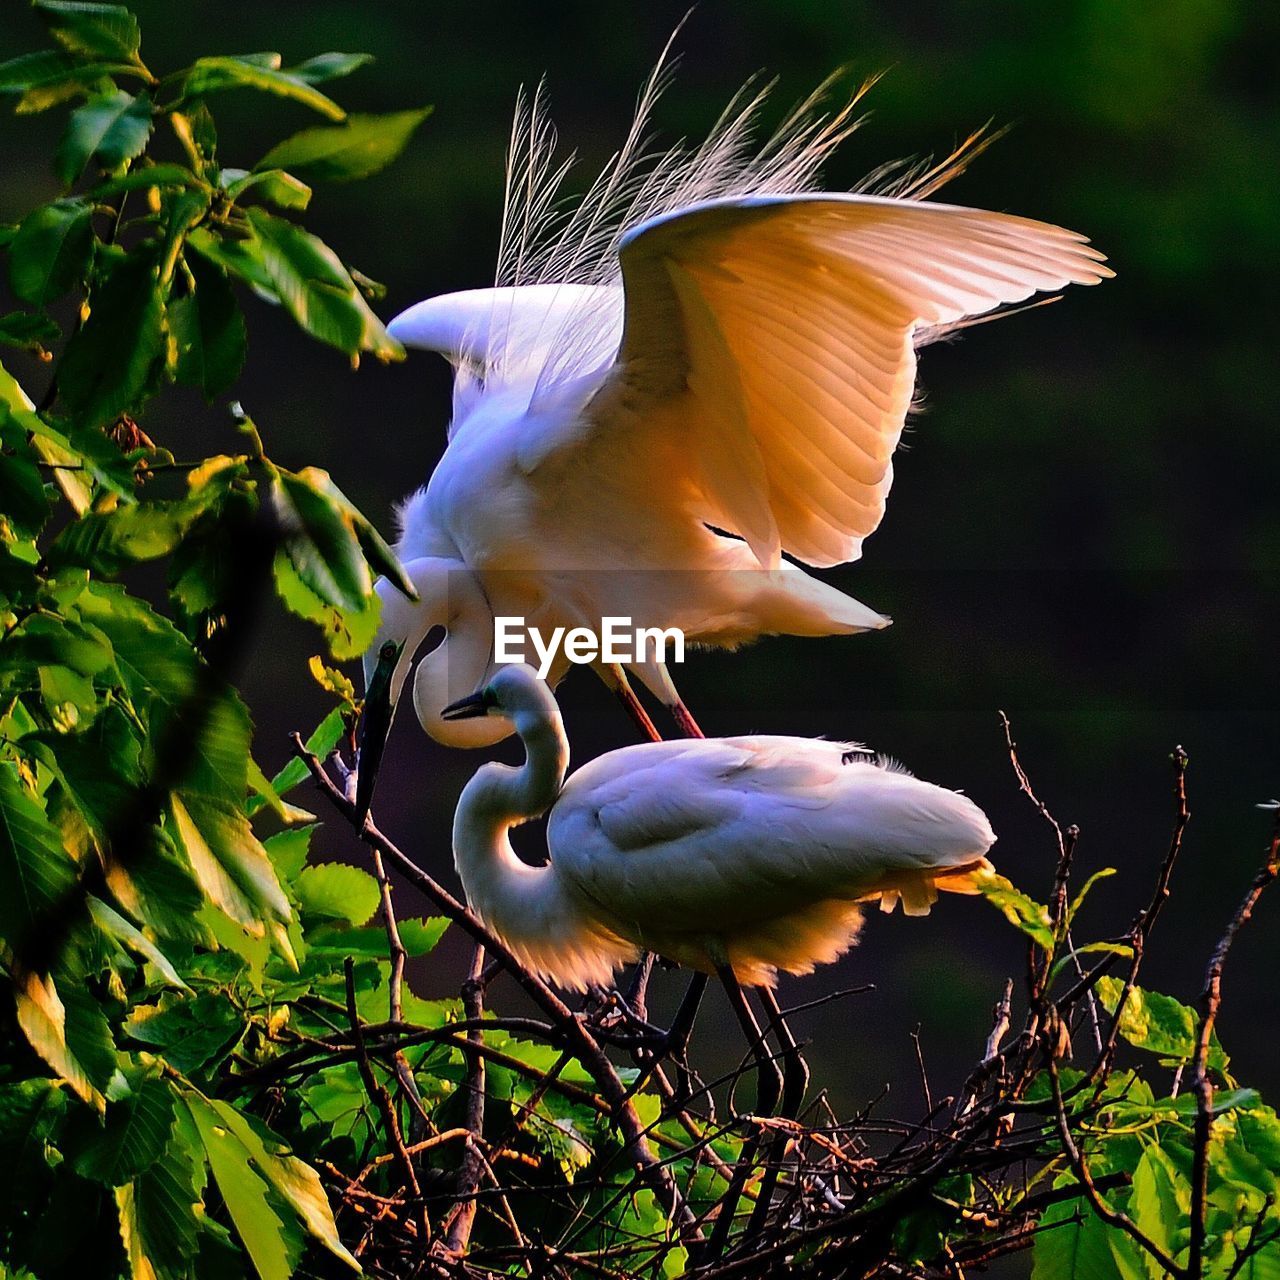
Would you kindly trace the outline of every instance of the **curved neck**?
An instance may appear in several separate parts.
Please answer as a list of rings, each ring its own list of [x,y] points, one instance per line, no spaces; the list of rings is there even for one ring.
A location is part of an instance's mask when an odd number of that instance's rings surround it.
[[[494,929],[505,936],[538,933],[540,914],[557,894],[553,869],[549,866],[532,867],[518,859],[507,835],[512,827],[542,814],[555,802],[568,767],[569,751],[559,712],[549,691],[546,698],[549,708],[515,713],[515,725],[526,750],[526,760],[520,768],[494,763],[484,765],[464,788],[455,813],[453,836],[455,864],[470,906]]]
[[[423,728],[441,744],[456,747],[479,747],[494,744],[512,732],[510,723],[502,719],[443,721],[439,712],[449,703],[476,691],[492,673],[493,622],[488,602],[473,574],[458,562],[438,557],[423,557],[407,562],[404,567],[420,598],[412,602],[383,579],[377,584],[382,610],[378,634],[365,656],[366,684],[381,646],[388,639],[403,643],[403,650],[391,680],[392,703],[398,703],[419,647],[434,628],[444,628],[444,641],[420,660],[413,684],[414,706]]]

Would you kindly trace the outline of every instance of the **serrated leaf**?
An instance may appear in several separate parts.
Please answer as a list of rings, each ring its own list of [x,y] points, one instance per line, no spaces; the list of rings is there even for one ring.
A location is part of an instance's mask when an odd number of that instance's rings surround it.
[[[975,883],[979,893],[1000,910],[1011,924],[1048,952],[1053,953],[1055,942],[1047,908],[1016,888],[1008,879],[991,871],[975,879]]]
[[[1194,1011],[1174,998],[1136,986],[1129,993],[1119,1021],[1119,1033],[1130,1044],[1160,1056],[1185,1062],[1193,1057],[1196,1045],[1197,1019]],[[1098,979],[1095,991],[1108,1013],[1115,1014],[1125,983],[1120,979],[1104,976]],[[1214,1032],[1210,1045],[1207,1066],[1225,1076],[1230,1061]]]
[[[135,97],[121,90],[91,98],[71,115],[54,157],[54,171],[61,181],[68,186],[75,182],[91,158],[95,158],[104,170],[114,170],[140,155],[145,148],[152,128],[152,109],[149,97],[144,93]]]
[[[14,292],[24,302],[41,306],[61,296],[81,281],[88,269],[92,255],[94,239],[91,222],[92,208],[85,200],[67,199],[40,206],[25,217],[9,247],[9,279]]]
[[[261,260],[276,295],[305,331],[352,356],[367,351],[382,360],[403,359],[403,349],[369,308],[342,262],[326,244],[301,228],[255,207],[246,211],[259,243]]]
[[[199,1224],[204,1215],[199,1186],[203,1179],[203,1158],[199,1173],[186,1139],[176,1134],[162,1156],[132,1182],[116,1190],[121,1237],[131,1269],[132,1280],[177,1280],[190,1274],[189,1262],[196,1256]]]
[[[340,708],[334,708],[325,717],[305,742],[306,749],[323,761],[335,747],[345,731],[345,725]],[[305,762],[294,757],[271,779],[271,785],[278,796],[283,796],[310,776]],[[246,809],[251,815],[261,807],[261,802],[251,797]]]
[[[1066,917],[1066,929],[1070,928],[1077,914],[1094,886],[1100,881],[1116,874],[1115,868],[1103,868],[1088,878],[1070,905]]]
[[[1137,1226],[1170,1257],[1176,1257],[1183,1246],[1188,1233],[1190,1189],[1166,1153],[1156,1144],[1147,1145],[1134,1171],[1128,1211]],[[1145,1249],[1141,1256],[1150,1280],[1165,1280],[1165,1271]]]
[[[175,376],[178,382],[197,387],[209,402],[224,392],[237,380],[243,366],[246,352],[246,331],[244,319],[225,270],[200,255],[188,255],[187,263],[195,282],[195,291],[169,306],[169,321],[177,352]]]
[[[317,826],[312,825],[279,832],[264,840],[263,844],[277,871],[286,881],[293,882],[306,865],[310,841]]]
[[[169,960],[156,944],[116,911],[96,897],[89,895],[87,900],[90,913],[99,925],[128,949],[140,955],[154,966],[165,982],[178,989],[188,991],[188,987]]]
[[[28,973],[13,987],[18,1023],[29,1044],[54,1072],[83,1100],[101,1111],[107,1105],[103,1093],[106,1083],[101,1068],[100,1045],[94,1043],[94,1037],[86,1032],[86,1026],[92,1022],[92,1016],[82,1009],[70,1012],[52,978]],[[78,1051],[86,1042],[90,1050],[90,1062],[82,1061]],[[101,1020],[101,1011],[86,992],[82,998],[89,1001]],[[102,1018],[108,1046],[110,1042],[110,1032]],[[74,999],[75,989],[71,987],[67,992],[69,1000]]]
[[[1110,1228],[1095,1214],[1082,1196],[1050,1205],[1041,1216],[1033,1247],[1033,1266],[1030,1280],[1115,1280],[1118,1276],[1108,1243]],[[1054,1183],[1055,1187],[1074,1186],[1074,1180],[1067,1175]]]
[[[346,610],[359,610],[372,593],[373,581],[347,512],[305,473],[296,474],[277,469],[272,477],[270,497],[281,532],[285,553],[308,588],[326,604]]]
[[[307,936],[311,955],[318,955],[367,957],[386,960],[388,954],[388,941],[385,927],[375,925],[354,928],[322,924],[318,924],[308,929]],[[408,957],[417,957],[428,954],[433,950],[449,926],[448,918],[434,918],[401,920],[397,923],[400,939]]]
[[[134,169],[128,173],[116,178],[109,179],[92,188],[88,195],[95,201],[103,201],[127,192],[164,187],[201,187],[201,182],[191,170],[183,166],[170,163],[160,163]]]
[[[76,884],[77,869],[64,850],[59,833],[21,781],[15,764],[0,760],[0,937],[11,950],[21,954],[33,930],[61,903]]]
[[[163,501],[121,506],[112,511],[88,514],[65,527],[49,549],[49,562],[56,567],[78,565],[107,576],[114,576],[130,564],[146,562],[171,554],[200,513],[199,509],[181,502]]]
[[[225,1101],[211,1099],[206,1103],[226,1127],[241,1143],[253,1162],[279,1196],[292,1208],[307,1231],[336,1257],[359,1273],[360,1265],[341,1242],[329,1203],[317,1173],[292,1153],[284,1141],[256,1119],[242,1114]]]
[[[257,170],[286,169],[313,181],[348,181],[367,177],[380,170],[397,158],[415,131],[431,112],[429,107],[418,110],[378,115],[351,115],[343,126],[313,128],[298,133],[274,146],[256,166]]]
[[[131,1038],[156,1050],[177,1070],[185,1075],[215,1069],[240,1040],[245,1030],[244,1018],[227,999],[213,994],[202,994],[192,998],[165,998],[160,1005],[136,1005],[124,1023],[124,1030]]]
[[[252,60],[252,55],[246,57],[223,56],[205,57],[196,60],[186,78],[183,88],[183,98],[194,98],[208,93],[240,88],[249,88],[296,101],[333,120],[342,120],[345,115],[343,109],[301,77]]]
[[[346,921],[354,926],[363,925],[377,910],[380,899],[379,887],[372,876],[358,868],[340,863],[306,866],[294,881],[294,891],[304,912],[310,915]]]
[[[109,1187],[116,1187],[130,1181],[155,1162],[169,1145],[174,1118],[174,1104],[170,1087],[159,1079],[145,1079],[126,1097],[108,1105],[101,1127],[92,1121],[94,1132],[81,1127],[79,1136],[83,1139],[72,1156],[72,1166],[80,1175]]]
[[[322,689],[344,702],[349,707],[354,707],[356,700],[356,691],[353,683],[344,673],[325,665],[319,656],[313,656],[309,659],[308,667],[312,677]]]
[[[240,170],[224,169],[221,175],[228,197],[234,201],[240,199],[244,194],[253,191],[263,200],[285,209],[302,210],[308,206],[312,193],[309,186],[281,168],[271,168],[250,172]]]
[[[312,57],[289,69],[291,74],[311,84],[319,83],[346,76],[373,61],[372,55],[365,53],[351,53],[330,52]]]
[[[0,342],[25,350],[38,352],[47,348],[57,341],[61,334],[58,324],[46,315],[15,311],[0,317]]]
[[[273,568],[277,594],[292,613],[321,627],[331,656],[338,661],[360,658],[376,636],[382,603],[376,593],[372,592],[360,610],[346,610],[324,603],[303,581],[287,555],[282,551],[276,555]]]
[[[187,1094],[184,1099],[198,1130],[210,1168],[238,1235],[262,1280],[289,1280],[299,1253],[300,1241],[291,1233],[290,1226],[276,1213],[267,1195],[267,1184],[252,1165],[250,1153],[210,1102],[197,1094]]]
[[[140,32],[137,20],[125,6],[103,3],[90,3],[85,0],[34,0],[34,8],[43,19],[54,37],[73,57],[86,60],[104,59],[125,62],[136,61],[140,46]]]
[[[130,255],[114,267],[106,280],[91,292],[89,318],[69,343],[59,368],[59,394],[72,412],[78,415],[83,425],[104,425],[144,400],[166,360],[168,337],[164,304],[156,265],[145,255]]]

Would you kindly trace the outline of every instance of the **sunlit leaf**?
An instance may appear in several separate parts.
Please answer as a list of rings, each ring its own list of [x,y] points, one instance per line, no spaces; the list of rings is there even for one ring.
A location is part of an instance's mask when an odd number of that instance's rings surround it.
[[[250,57],[214,56],[197,59],[186,78],[183,89],[184,97],[192,98],[213,92],[239,88],[249,88],[296,101],[334,120],[342,120],[345,114],[343,109],[300,76],[265,65]]]
[[[381,170],[398,156],[418,127],[430,113],[431,107],[419,110],[379,115],[351,115],[343,126],[311,128],[296,134],[273,147],[255,167],[259,170],[286,169],[315,182],[352,180],[366,177]]]
[[[294,888],[303,911],[315,916],[345,920],[354,925],[361,925],[371,917],[377,909],[380,899],[379,888],[373,877],[358,868],[338,863],[305,867],[294,881]]]
[[[140,46],[140,34],[137,18],[124,6],[105,3],[92,3],[87,0],[34,0],[34,8],[43,19],[54,37],[73,57],[85,60],[111,60],[128,63],[136,60]]]
[[[1197,1019],[1193,1010],[1171,997],[1135,986],[1129,993],[1119,1021],[1119,1034],[1132,1045],[1166,1058],[1189,1062],[1196,1051]],[[1098,979],[1096,988],[1099,998],[1109,1013],[1115,1014],[1125,984],[1121,979],[1104,976]],[[1214,1033],[1209,1048],[1208,1067],[1224,1075],[1230,1062]]]
[[[975,880],[979,893],[1000,910],[1011,924],[1048,952],[1054,951],[1055,943],[1047,908],[1019,890],[1006,878],[990,871]]]
[[[72,114],[54,157],[54,171],[64,184],[70,185],[78,178],[91,158],[95,158],[102,169],[112,171],[138,156],[145,149],[152,127],[152,110],[150,100],[145,93],[135,97],[121,90],[110,94],[92,98]]]
[[[9,248],[9,277],[14,293],[25,302],[42,305],[59,297],[80,282],[88,269],[93,249],[92,207],[81,199],[67,199],[40,206],[23,219]]]

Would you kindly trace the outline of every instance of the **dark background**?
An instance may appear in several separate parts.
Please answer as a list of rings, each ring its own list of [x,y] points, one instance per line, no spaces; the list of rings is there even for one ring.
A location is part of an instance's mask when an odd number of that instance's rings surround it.
[[[670,135],[699,135],[749,73],[779,74],[778,112],[841,63],[855,78],[890,68],[867,102],[874,114],[827,172],[830,187],[849,185],[886,159],[946,150],[987,119],[1013,130],[945,193],[949,200],[1035,216],[1087,232],[1110,257],[1117,279],[923,354],[925,405],[900,456],[888,516],[858,564],[831,577],[896,622],[888,632],[846,640],[765,642],[736,655],[696,655],[677,676],[707,732],[773,731],[862,739],[981,802],[1001,838],[992,856],[1014,881],[1043,895],[1053,859],[1048,833],[1014,784],[996,714],[1009,712],[1027,769],[1060,819],[1081,825],[1080,870],[1118,868],[1080,924],[1084,936],[1121,930],[1147,896],[1171,826],[1169,750],[1187,748],[1193,817],[1170,905],[1156,933],[1146,981],[1192,1000],[1207,957],[1262,853],[1270,817],[1254,807],[1280,793],[1276,645],[1280,551],[1275,435],[1278,161],[1275,75],[1280,9],[1215,0],[1068,0],[1064,4],[703,0],[679,41],[683,67],[657,118]],[[426,295],[491,282],[505,146],[516,87],[546,74],[562,138],[581,151],[587,176],[623,137],[638,86],[685,6],[679,3],[263,3],[143,0],[144,57],[161,74],[203,53],[280,49],[288,63],[327,49],[371,50],[378,63],[331,88],[351,110],[392,110],[434,102],[437,111],[395,167],[364,184],[318,189],[309,222],[360,270],[388,284],[385,317]],[[815,1076],[848,1109],[892,1083],[886,1110],[911,1118],[921,1110],[911,1031],[918,1026],[935,1098],[955,1089],[981,1047],[1001,981],[1024,963],[1019,938],[980,901],[946,899],[927,921],[874,917],[857,951],[811,980],[783,982],[783,1003],[870,980],[878,990],[804,1018]],[[443,446],[448,382],[443,363],[421,353],[401,367],[351,369],[251,299],[251,356],[240,394],[281,463],[321,465],[388,532],[391,503],[425,480]],[[436,874],[452,884],[448,832],[455,797],[481,757],[437,748],[401,716],[378,797],[380,822]],[[1279,900],[1267,902],[1231,957],[1221,1031],[1242,1080],[1280,1094],[1276,1038]],[[242,681],[259,726],[258,753],[270,770],[284,761],[286,730],[311,727],[325,707],[304,666],[318,643],[304,628],[276,615]],[[0,122],[0,220],[56,193],[47,162],[64,114]],[[234,93],[217,101],[224,163],[250,166],[281,133],[314,121],[289,103]],[[598,684],[579,673],[562,688],[577,760],[629,740],[630,727]],[[145,425],[181,456],[237,447],[223,411],[167,398]],[[5,57],[41,45],[38,23],[10,0],[2,29]],[[456,990],[458,952],[442,952],[415,980],[425,994]],[[333,827],[326,852],[358,859],[353,843]],[[38,388],[41,368],[17,358],[9,366]]]

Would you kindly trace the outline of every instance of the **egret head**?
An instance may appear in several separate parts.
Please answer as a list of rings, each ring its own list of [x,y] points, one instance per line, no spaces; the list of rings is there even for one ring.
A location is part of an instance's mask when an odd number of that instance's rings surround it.
[[[563,737],[562,722],[557,702],[550,688],[528,664],[516,663],[499,667],[491,679],[476,692],[445,707],[440,715],[448,722],[498,719],[501,723],[513,724],[523,740],[549,727]]]
[[[496,718],[480,724],[453,725],[441,719],[439,708],[485,681],[492,673],[493,620],[488,602],[474,575],[457,561],[429,556],[408,561],[404,567],[420,598],[412,602],[383,579],[376,586],[383,607],[378,633],[364,656],[366,691],[372,695],[380,665],[384,670],[395,653],[387,690],[392,709],[398,702],[416,658],[417,668],[413,678],[413,700],[418,719],[428,734],[443,745],[470,748],[491,745],[512,733],[513,725]],[[440,636],[439,643],[418,656],[433,632]]]

